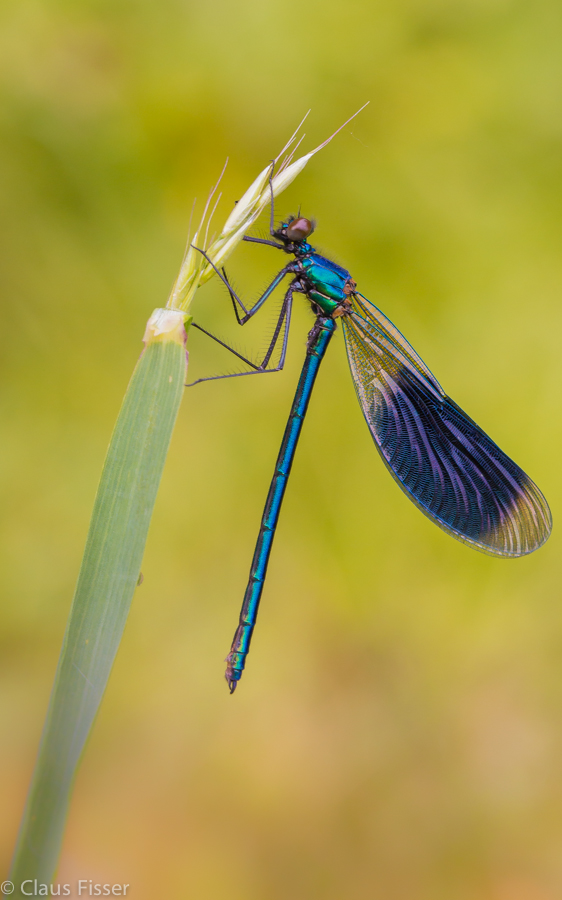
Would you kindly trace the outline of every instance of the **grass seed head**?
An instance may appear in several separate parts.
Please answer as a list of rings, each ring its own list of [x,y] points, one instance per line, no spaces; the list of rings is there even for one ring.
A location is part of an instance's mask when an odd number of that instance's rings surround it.
[[[271,196],[276,197],[286,189],[303,170],[311,158],[331,141],[364,107],[358,111],[318,147],[293,162],[292,158],[304,135],[299,140],[292,152],[288,152],[295,141],[304,119],[277,158],[262,171],[237,203],[227,219],[220,234],[206,247],[210,223],[220,196],[220,193],[207,220],[207,213],[225,171],[226,163],[217,183],[209,195],[200,224],[192,240],[188,240],[188,246],[178,275],[169,298],[167,306],[172,309],[188,310],[198,287],[208,281],[225,262],[271,201]],[[274,175],[275,164],[283,156],[277,171]],[[201,253],[201,248],[205,252],[212,266]]]

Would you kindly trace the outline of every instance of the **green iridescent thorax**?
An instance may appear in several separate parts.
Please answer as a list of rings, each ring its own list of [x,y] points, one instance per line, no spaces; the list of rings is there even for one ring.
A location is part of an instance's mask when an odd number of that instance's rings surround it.
[[[310,298],[315,301],[325,314],[330,315],[349,297],[344,288],[351,278],[350,273],[338,265],[316,253],[312,253],[299,260],[312,287],[309,291]]]

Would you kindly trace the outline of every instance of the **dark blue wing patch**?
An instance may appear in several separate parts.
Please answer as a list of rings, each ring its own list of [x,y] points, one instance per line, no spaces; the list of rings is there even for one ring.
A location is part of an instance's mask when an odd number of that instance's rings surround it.
[[[444,393],[427,368],[398,331],[372,304],[354,299],[354,310],[343,322],[347,351],[356,389],[367,423],[380,453],[391,474],[417,507],[452,536],[488,554],[504,557],[518,557],[532,552],[544,543],[550,534],[552,523],[549,507],[541,492],[523,471]]]

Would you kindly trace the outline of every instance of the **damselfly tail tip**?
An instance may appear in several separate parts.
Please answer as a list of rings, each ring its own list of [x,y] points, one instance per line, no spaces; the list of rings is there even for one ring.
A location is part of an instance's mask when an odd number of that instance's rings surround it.
[[[231,662],[230,656],[226,658],[227,666],[225,673],[225,679],[229,687],[230,694],[233,694],[236,689],[239,679],[236,678],[236,674]]]

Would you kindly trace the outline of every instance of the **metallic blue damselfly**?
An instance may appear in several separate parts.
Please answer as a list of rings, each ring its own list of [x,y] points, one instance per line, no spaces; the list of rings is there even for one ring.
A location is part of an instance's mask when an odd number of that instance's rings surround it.
[[[216,272],[228,288],[240,325],[253,316],[287,275],[291,277],[270,347],[259,366],[235,352],[255,373],[280,370],[284,365],[294,293],[305,294],[317,319],[308,336],[306,356],[269,489],[239,621],[227,661],[226,679],[233,693],[243,672],[255,625],[276,527],[299,436],[319,367],[337,325],[341,320],[351,372],[363,414],[382,460],[400,487],[421,511],[447,533],[471,547],[496,557],[516,558],[533,552],[547,540],[553,524],[545,497],[523,471],[445,393],[435,377],[392,322],[360,292],[349,272],[316,252],[308,241],[313,229],[312,221],[300,216],[288,218],[277,230],[271,226],[271,240],[245,237],[249,241],[276,247],[293,257],[250,310],[246,308],[222,272]],[[280,341],[279,365],[270,368],[271,358]]]

